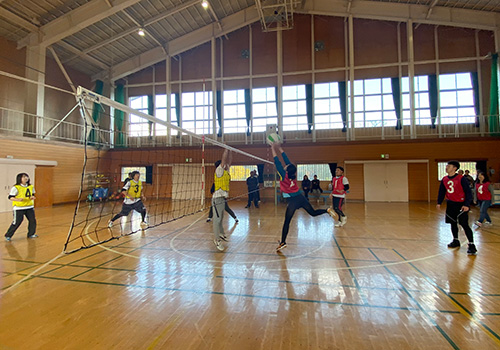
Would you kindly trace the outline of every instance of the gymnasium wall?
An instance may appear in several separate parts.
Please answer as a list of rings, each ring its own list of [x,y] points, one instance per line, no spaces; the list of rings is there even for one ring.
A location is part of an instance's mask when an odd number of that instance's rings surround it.
[[[26,65],[26,50],[22,49],[18,50],[15,43],[0,36],[0,70],[23,77],[25,77]],[[27,83],[0,75],[0,107],[10,108],[19,111],[24,111],[25,97],[26,94],[25,87]],[[45,104],[44,108],[46,117],[59,120],[63,118],[75,104],[75,99],[72,95],[46,88],[45,89]],[[49,55],[52,55],[47,50],[45,83],[59,88],[71,91],[71,87],[66,80],[54,59]],[[66,67],[68,74],[76,86],[81,85],[87,88],[92,88],[92,84],[90,76],[70,68]],[[77,110],[65,120],[72,122],[80,123],[80,117]]]
[[[42,160],[57,161],[58,165],[53,168],[53,179],[43,179],[43,181],[52,181],[53,195],[53,204],[60,204],[70,202],[76,202],[79,193],[82,169],[83,169],[84,151],[83,146],[66,144],[25,138],[24,140],[0,137],[0,158],[4,158],[8,155],[18,159]],[[96,164],[94,160],[90,159],[88,162],[88,169],[95,169]],[[98,151],[90,149],[88,151],[89,158],[95,158]],[[44,183],[36,179],[35,188],[44,186]],[[10,179],[13,184],[15,179]]]
[[[453,159],[468,161],[486,160],[489,167],[495,169],[495,174],[492,180],[500,183],[500,139],[441,139],[433,141],[427,140],[362,142],[301,144],[287,143],[283,146],[292,162],[305,164],[330,163],[335,162],[344,166],[346,161],[380,160],[380,154],[390,154],[390,160],[429,160],[431,201],[437,196],[439,183],[438,178],[437,162],[443,162]],[[102,163],[108,165],[107,171],[119,173],[121,166],[142,165],[155,165],[158,159],[165,163],[179,159],[178,152],[185,157],[193,158],[194,163],[201,162],[201,149],[189,147],[170,150],[114,150],[107,153],[107,161]],[[426,168],[419,164],[410,164],[408,168],[409,175],[409,200],[427,200],[427,187]],[[353,184],[349,199],[363,200],[363,166],[359,164],[346,166],[346,175],[352,179]],[[263,144],[237,147],[244,151],[263,158],[271,160],[268,147]],[[232,181],[231,186],[233,195],[247,192],[245,182]],[[234,154],[233,165],[248,165],[248,158]],[[207,197],[209,197],[209,189],[212,182],[213,167],[207,169]],[[273,197],[273,190],[266,190],[261,196],[268,197]],[[154,195],[155,178],[153,175],[153,184],[146,191]],[[216,155],[211,151],[206,149],[206,154]],[[207,159],[205,163],[210,164],[214,159]],[[155,169],[152,174],[157,174]]]

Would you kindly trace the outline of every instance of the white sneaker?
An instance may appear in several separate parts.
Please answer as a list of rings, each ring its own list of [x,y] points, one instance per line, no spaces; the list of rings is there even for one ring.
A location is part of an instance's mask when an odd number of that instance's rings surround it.
[[[207,218],[206,222],[210,222],[213,220],[211,218]]]
[[[482,225],[482,223],[478,221],[475,221],[474,224],[479,227],[483,226]]]
[[[142,221],[140,225],[142,229],[144,229],[148,227],[148,223],[146,221]]]
[[[219,251],[224,251],[224,247],[219,239],[217,242],[215,239],[214,241],[213,241],[216,247]]]
[[[334,209],[330,207],[327,209],[327,213],[334,219],[334,221],[338,219],[338,215],[334,210]]]
[[[341,222],[335,222],[334,227],[341,227],[342,226]]]
[[[340,218],[340,222],[341,226],[344,226],[345,225],[347,221],[347,217],[345,216],[344,216]]]
[[[113,221],[109,220],[107,227],[110,228],[112,228],[113,224]]]
[[[491,227],[492,223],[492,222],[487,221],[483,224],[490,225]]]

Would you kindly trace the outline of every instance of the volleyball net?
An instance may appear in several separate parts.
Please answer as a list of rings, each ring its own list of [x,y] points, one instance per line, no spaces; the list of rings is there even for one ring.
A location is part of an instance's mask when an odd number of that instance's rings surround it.
[[[148,105],[145,110],[135,109],[79,86],[76,94],[78,107],[84,123],[85,153],[81,176],[80,191],[71,226],[64,247],[64,252],[69,253],[138,232],[143,232],[161,225],[167,233],[173,225],[165,225],[179,219],[208,209],[211,204],[211,192],[214,181],[215,162],[221,159],[226,150],[231,163],[230,172],[231,179],[228,203],[238,200],[246,202],[249,194],[254,198],[275,202],[275,168],[268,153],[255,155],[227,145],[214,138],[211,109],[198,111],[207,115],[206,122],[194,132],[147,113],[153,110]],[[249,177],[251,187],[247,186]],[[206,229],[211,232],[211,226]]]

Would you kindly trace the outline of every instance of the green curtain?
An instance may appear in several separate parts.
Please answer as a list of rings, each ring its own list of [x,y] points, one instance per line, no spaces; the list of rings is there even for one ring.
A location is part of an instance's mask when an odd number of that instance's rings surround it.
[[[250,136],[250,127],[252,116],[252,103],[251,98],[250,89],[246,88],[244,92],[245,106],[246,117],[247,129],[247,136]]]
[[[338,83],[339,96],[340,104],[341,115],[343,123],[343,127],[342,132],[346,132],[347,130],[347,106],[346,85],[346,81],[342,81]]]
[[[181,108],[180,93],[176,93],[174,94],[175,104],[175,109],[177,122],[177,126],[180,126],[181,124]]]
[[[308,126],[308,133],[311,133],[313,125],[313,88],[312,84],[307,84],[305,85],[306,99],[306,107]]]
[[[436,128],[436,122],[438,111],[438,97],[437,80],[437,76],[434,74],[428,76],[429,103],[431,118],[431,128],[434,129]]]
[[[476,72],[471,72],[470,75],[473,88],[474,101],[475,117],[475,126],[478,127],[480,126],[480,99],[479,90],[478,73]]]
[[[216,93],[216,103],[217,119],[219,130],[217,134],[218,137],[222,137],[222,92],[219,90],[217,90]]]
[[[115,109],[114,112],[115,140],[115,147],[125,147],[125,137],[123,129],[124,129],[124,112],[118,109]],[[123,84],[117,84],[115,88],[115,101],[120,103],[125,104],[125,90]]]
[[[401,100],[401,89],[400,78],[396,77],[391,79],[392,95],[394,104],[397,121],[395,129],[397,130],[401,130],[402,128],[402,121]]]
[[[491,77],[490,94],[490,99],[489,122],[489,129],[490,133],[494,136],[500,136],[499,129],[499,108],[498,75],[498,54],[496,53],[492,55]]]
[[[147,112],[150,116],[154,116],[154,99],[153,95],[147,95],[148,112]],[[148,120],[149,132],[149,136],[152,137],[153,135],[153,129],[152,131],[153,122],[149,121]]]
[[[99,123],[101,112],[102,106],[98,103],[94,103],[92,115],[92,117],[96,125],[99,125]],[[95,87],[94,91],[98,94],[102,95],[103,91],[104,85],[103,81],[97,80],[96,81]],[[91,134],[90,132],[89,140],[93,143],[99,141],[96,139],[98,139],[96,130],[92,127]]]
[[[275,87],[275,100],[277,111],[277,124],[278,130],[281,134],[281,137],[284,137],[283,133],[281,129],[282,125],[279,125],[279,109],[278,92],[278,87]]]

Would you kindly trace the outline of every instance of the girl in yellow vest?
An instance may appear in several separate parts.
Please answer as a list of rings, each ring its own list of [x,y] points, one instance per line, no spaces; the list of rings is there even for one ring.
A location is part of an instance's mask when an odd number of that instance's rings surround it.
[[[225,249],[221,241],[227,241],[223,227],[223,221],[226,202],[229,195],[230,180],[231,178],[229,172],[232,160],[232,153],[226,149],[223,154],[222,159],[215,162],[214,185],[214,192],[212,196],[212,207],[215,213],[213,221],[214,244],[219,251],[223,251]]]
[[[146,217],[146,209],[142,201],[146,199],[145,198],[142,193],[142,182],[139,180],[140,176],[140,171],[133,171],[131,174],[131,179],[127,182],[125,182],[124,186],[121,191],[125,197],[121,211],[117,214],[109,221],[108,226],[110,229],[112,226],[114,221],[123,216],[128,216],[131,211],[134,210],[140,213],[142,218],[141,228],[145,229],[148,225],[145,219]]]
[[[6,234],[5,235],[6,240],[10,241],[15,232],[23,221],[24,216],[26,216],[29,222],[28,229],[28,238],[34,238],[38,237],[36,234],[36,222],[34,209],[35,191],[33,185],[31,185],[29,175],[25,173],[21,173],[16,176],[16,184],[12,187],[8,197],[12,201],[13,207],[13,221]]]

